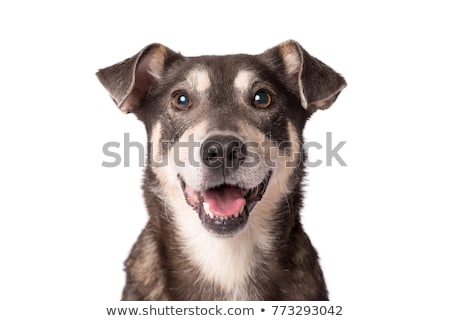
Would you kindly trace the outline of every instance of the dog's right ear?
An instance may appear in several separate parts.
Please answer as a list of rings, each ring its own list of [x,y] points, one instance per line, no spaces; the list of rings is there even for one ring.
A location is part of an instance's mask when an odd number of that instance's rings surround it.
[[[141,105],[142,101],[151,89],[161,78],[167,66],[177,58],[182,58],[183,56],[160,44],[151,44],[132,57],[106,68],[99,70],[96,74],[100,81],[110,94],[113,100],[120,109],[122,111],[126,113],[137,111]]]

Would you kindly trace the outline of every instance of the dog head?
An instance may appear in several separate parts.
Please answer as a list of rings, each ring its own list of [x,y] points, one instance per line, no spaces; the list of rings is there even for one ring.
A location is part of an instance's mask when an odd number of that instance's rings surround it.
[[[228,237],[236,234],[246,226],[251,212],[256,206],[262,213],[267,204],[279,202],[300,180],[292,182],[289,178],[295,170],[302,167],[302,132],[306,119],[318,109],[325,109],[332,105],[346,84],[344,79],[332,69],[306,52],[299,44],[293,41],[287,41],[259,55],[242,55],[185,57],[160,44],[150,45],[134,56],[124,61],[99,71],[97,75],[119,108],[126,113],[134,113],[146,126],[150,144],[148,160],[150,170],[158,181],[159,191],[155,191],[159,198],[167,200],[176,215],[192,215],[192,210],[186,214],[187,205],[198,212],[197,222],[218,237]],[[185,198],[182,206],[176,198]]]

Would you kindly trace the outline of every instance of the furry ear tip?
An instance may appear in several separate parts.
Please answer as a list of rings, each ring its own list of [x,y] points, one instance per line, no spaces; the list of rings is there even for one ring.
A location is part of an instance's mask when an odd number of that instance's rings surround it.
[[[282,42],[277,46],[281,49],[282,53],[286,53],[291,52],[300,48],[300,46],[298,42],[294,40],[290,39]]]
[[[339,95],[348,85],[346,80],[342,75],[338,74],[339,78],[340,78],[340,82],[341,82],[339,87],[337,91]]]
[[[160,43],[153,43],[149,45],[142,51],[145,52],[158,52],[163,55],[167,52],[168,48],[162,44]]]
[[[128,114],[132,112],[132,110],[130,110],[129,106],[128,106],[124,104],[120,104],[122,105],[118,105],[120,111],[125,114]]]
[[[100,68],[95,74],[97,78],[104,87],[109,91],[108,88],[108,82],[106,74],[105,76],[106,70],[109,68]]]
[[[348,85],[345,79],[342,75],[338,74],[339,79],[340,83],[338,87],[337,92],[339,93],[348,86]]]
[[[102,69],[98,69],[96,73],[95,74],[95,75],[100,82],[103,83]]]
[[[298,45],[298,42],[292,39],[288,39],[280,43],[280,45]]]

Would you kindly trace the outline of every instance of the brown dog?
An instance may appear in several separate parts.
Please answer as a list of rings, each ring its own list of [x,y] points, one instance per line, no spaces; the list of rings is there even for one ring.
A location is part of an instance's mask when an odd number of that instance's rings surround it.
[[[123,300],[328,300],[327,291],[317,254],[301,225],[299,213],[303,202],[301,185],[304,174],[303,131],[306,120],[318,109],[328,109],[346,85],[345,80],[329,67],[310,55],[296,42],[288,41],[259,55],[242,55],[185,57],[159,44],[149,45],[136,55],[110,67],[100,70],[97,75],[121,111],[134,113],[146,126],[149,144],[148,158],[143,189],[150,218],[126,262],[127,281],[123,294]]]

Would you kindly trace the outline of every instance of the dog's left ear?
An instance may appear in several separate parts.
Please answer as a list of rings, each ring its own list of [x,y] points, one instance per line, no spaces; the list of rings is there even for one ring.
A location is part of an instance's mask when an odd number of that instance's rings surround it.
[[[331,68],[306,52],[296,41],[290,40],[281,44],[274,48],[267,50],[263,55],[275,55],[279,58],[281,58],[288,81],[296,88],[298,88],[302,105],[310,115],[318,109],[326,109],[333,104],[342,90],[346,87],[346,83],[345,79]]]

